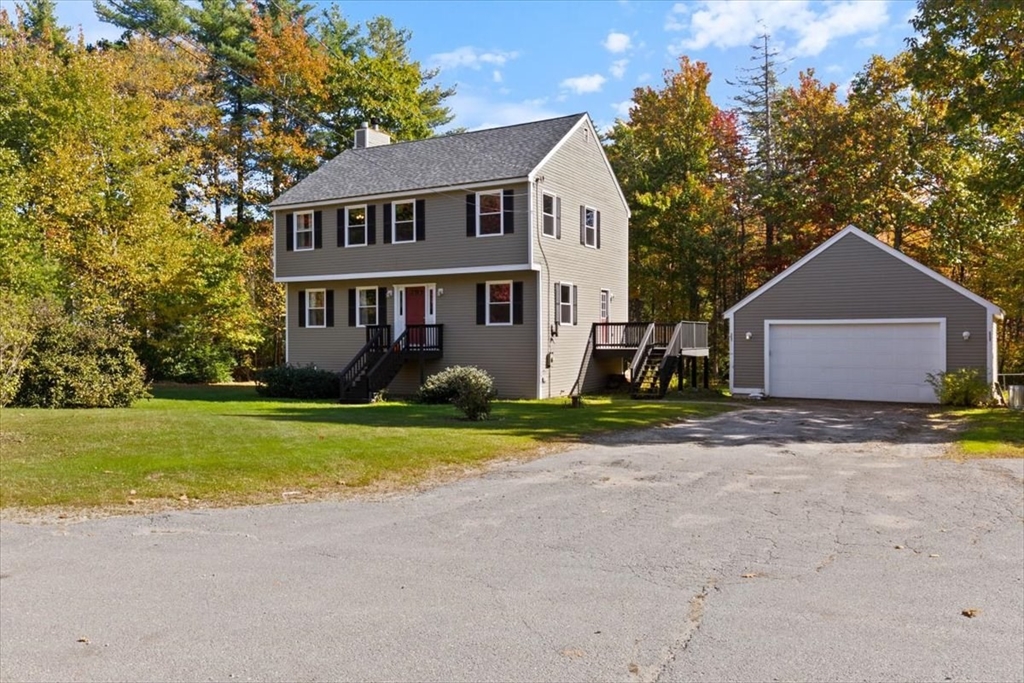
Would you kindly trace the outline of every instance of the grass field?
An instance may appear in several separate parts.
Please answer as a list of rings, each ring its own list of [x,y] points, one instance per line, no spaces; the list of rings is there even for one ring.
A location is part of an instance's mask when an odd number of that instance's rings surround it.
[[[732,408],[728,403],[689,403],[682,401],[633,401],[627,398],[589,398],[582,410],[569,408],[566,400],[496,402],[490,421],[466,422],[453,407],[395,402],[369,405],[342,405],[329,401],[268,400],[257,395],[253,387],[156,386],[152,397],[129,409],[77,410],[4,409],[0,421],[0,507],[115,507],[187,500],[217,505],[277,501],[289,496],[304,497],[356,488],[410,484],[449,468],[464,469],[496,458],[531,453],[546,446],[578,441],[606,431],[644,427],[689,417],[709,416]]]
[[[966,426],[957,436],[959,455],[970,458],[1024,458],[1024,413],[1003,408],[960,409],[954,413],[966,420]]]

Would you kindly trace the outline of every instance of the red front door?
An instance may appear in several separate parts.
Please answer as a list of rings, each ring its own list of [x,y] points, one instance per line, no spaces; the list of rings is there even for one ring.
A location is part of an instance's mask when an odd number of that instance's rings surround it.
[[[426,296],[425,287],[406,287],[406,327],[409,332],[409,340],[410,346],[422,346],[425,340],[425,331],[423,327],[417,327],[425,325],[425,304]]]

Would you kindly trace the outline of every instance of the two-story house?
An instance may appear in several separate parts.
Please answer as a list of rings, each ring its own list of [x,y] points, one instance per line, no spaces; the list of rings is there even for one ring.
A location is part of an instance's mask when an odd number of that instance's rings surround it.
[[[273,202],[275,279],[287,286],[286,362],[342,372],[343,393],[357,401],[384,387],[397,394],[414,394],[424,376],[451,365],[475,365],[491,373],[500,396],[541,398],[568,394],[575,384],[596,323],[626,320],[628,291],[628,207],[589,116],[585,113],[537,122],[392,144],[387,134],[367,126],[357,131],[355,148],[343,152]],[[582,390],[599,387],[608,374],[623,372],[622,354],[586,360]]]

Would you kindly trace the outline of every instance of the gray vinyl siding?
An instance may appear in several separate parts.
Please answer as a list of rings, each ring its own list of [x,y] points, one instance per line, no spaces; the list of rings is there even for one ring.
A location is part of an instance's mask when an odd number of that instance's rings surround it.
[[[762,389],[764,384],[764,320],[769,319],[833,319],[946,318],[946,371],[967,367],[986,371],[989,334],[992,328],[987,309],[855,235],[849,234],[806,263],[792,274],[734,313],[732,330],[734,355],[733,386],[744,389]],[[965,342],[962,337],[964,330],[972,332],[970,340]],[[751,340],[744,339],[747,332],[754,334]]]
[[[617,182],[605,163],[603,150],[593,128],[585,135],[582,127],[574,132],[551,158],[536,171],[538,179],[535,190],[535,237],[533,259],[540,272],[543,293],[541,309],[543,335],[541,356],[552,353],[551,367],[543,371],[542,396],[553,397],[568,394],[575,382],[593,323],[598,321],[600,313],[600,289],[607,289],[615,296],[610,303],[610,322],[628,321],[628,214],[617,187]],[[578,325],[555,325],[556,315],[554,286],[555,282],[570,282],[577,286]],[[580,205],[586,205],[601,211],[601,249],[593,249],[580,243]],[[543,192],[553,193],[561,199],[561,240],[543,235]],[[584,385],[584,391],[593,391],[604,387],[608,372],[622,372],[617,361],[591,363]]]
[[[290,283],[288,287],[288,362],[294,365],[314,364],[327,370],[338,371],[342,370],[365,343],[365,328],[348,326],[348,289],[359,287],[387,287],[390,291],[395,284],[434,284],[445,291],[436,301],[436,322],[444,325],[444,358],[425,362],[424,373],[429,375],[451,365],[475,365],[488,371],[493,377],[500,396],[511,398],[536,397],[537,358],[536,353],[536,273],[529,271],[518,272],[436,277],[428,279],[421,277]],[[523,324],[507,326],[476,325],[476,284],[488,281],[523,281]],[[302,328],[298,327],[298,291],[317,288],[335,289],[335,326],[331,328]],[[418,363],[410,360],[391,384],[389,391],[396,395],[411,395],[419,388],[420,370]],[[387,323],[393,325],[395,319],[394,298],[387,298]]]
[[[354,275],[396,271],[526,264],[528,260],[528,213],[529,203],[526,184],[504,184],[489,189],[514,191],[514,232],[500,236],[466,237],[466,192],[455,191],[433,192],[384,201],[343,203],[314,207],[322,213],[322,248],[302,251],[287,251],[286,215],[303,209],[275,210],[275,277]],[[391,244],[384,243],[384,203],[422,198],[425,202],[425,241]],[[376,244],[357,247],[345,247],[343,237],[339,248],[337,229],[338,208],[372,203],[376,208]]]

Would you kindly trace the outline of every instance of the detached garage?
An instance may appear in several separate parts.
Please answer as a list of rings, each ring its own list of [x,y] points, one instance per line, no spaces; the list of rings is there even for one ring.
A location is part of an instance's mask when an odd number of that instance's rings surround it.
[[[933,403],[937,401],[926,375],[973,366],[992,384],[996,370],[996,321],[1004,315],[998,307],[861,231],[850,225],[724,313],[730,324],[730,390],[735,394],[761,393],[778,397]]]

